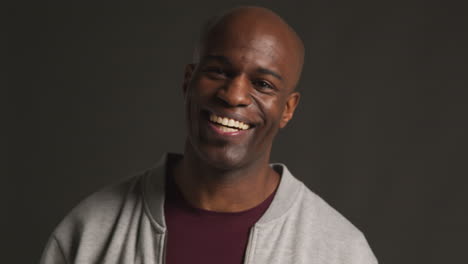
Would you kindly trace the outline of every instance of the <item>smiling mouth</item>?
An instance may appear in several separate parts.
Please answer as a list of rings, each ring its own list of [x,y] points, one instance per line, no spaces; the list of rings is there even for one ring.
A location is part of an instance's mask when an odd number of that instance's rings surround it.
[[[209,116],[209,120],[217,126],[221,131],[226,132],[234,132],[246,130],[250,128],[250,125],[240,121],[230,118],[218,116],[212,113]]]

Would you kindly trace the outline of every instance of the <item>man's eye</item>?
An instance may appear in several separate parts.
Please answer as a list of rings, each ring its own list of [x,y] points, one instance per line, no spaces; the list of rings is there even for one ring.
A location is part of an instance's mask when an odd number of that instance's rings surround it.
[[[205,68],[204,72],[213,74],[218,75],[225,75],[227,74],[223,71],[224,70],[218,67],[208,67],[206,68]]]
[[[264,89],[273,89],[273,86],[268,83],[268,82],[260,80],[256,80],[258,81],[253,81],[253,83],[254,85]]]

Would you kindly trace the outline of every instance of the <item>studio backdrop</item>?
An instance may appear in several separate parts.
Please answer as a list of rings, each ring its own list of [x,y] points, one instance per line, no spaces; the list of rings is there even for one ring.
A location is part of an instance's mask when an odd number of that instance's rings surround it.
[[[50,233],[62,218],[83,198],[104,186],[135,174],[154,165],[164,152],[182,152],[185,134],[182,89],[184,66],[191,62],[193,48],[200,27],[209,16],[239,5],[254,4],[271,8],[285,18],[304,40],[306,51],[305,68],[298,88],[302,95],[294,120],[279,134],[273,149],[272,161],[285,163],[296,176],[363,231],[380,263],[461,263],[466,261],[468,171],[466,166],[468,125],[467,118],[467,11],[459,4],[446,1],[318,1],[153,1],[148,3],[40,1],[18,4],[10,10],[8,42],[8,95],[9,105],[7,186],[4,190],[6,209],[2,215],[6,263],[37,263]]]

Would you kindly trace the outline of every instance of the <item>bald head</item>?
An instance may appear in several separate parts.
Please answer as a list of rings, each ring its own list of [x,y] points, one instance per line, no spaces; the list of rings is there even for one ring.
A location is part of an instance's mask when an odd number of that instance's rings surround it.
[[[260,7],[238,7],[227,12],[208,21],[201,32],[199,44],[195,51],[194,58],[194,63],[198,63],[208,52],[220,45],[236,42],[241,38],[244,42],[245,47],[250,44],[246,42],[256,42],[256,46],[260,50],[270,50],[272,56],[285,56],[289,57],[288,61],[283,61],[295,69],[297,75],[294,82],[294,87],[299,78],[302,68],[304,57],[304,49],[303,42],[294,30],[280,17],[272,11],[268,9]]]
[[[201,37],[199,53],[195,59],[195,63],[188,64],[185,69],[183,87],[186,110],[189,145],[195,155],[212,166],[223,171],[236,170],[240,169],[243,173],[256,168],[267,167],[273,140],[280,129],[285,127],[292,118],[301,95],[295,89],[301,72],[304,52],[302,42],[292,28],[271,10],[255,7],[242,7],[231,10],[209,23]],[[244,126],[244,130],[235,130],[215,124],[222,116],[224,121],[230,118],[249,125]]]

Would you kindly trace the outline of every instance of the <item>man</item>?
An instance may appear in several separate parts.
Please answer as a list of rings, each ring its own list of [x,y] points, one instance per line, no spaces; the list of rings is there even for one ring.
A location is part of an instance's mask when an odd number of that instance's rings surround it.
[[[202,33],[194,62],[186,67],[183,88],[186,110],[187,137],[184,155],[168,154],[154,169],[94,194],[85,200],[66,217],[53,233],[43,254],[42,263],[306,263],[351,263],[356,264],[377,263],[363,235],[343,217],[291,175],[285,165],[269,163],[273,140],[279,129],[285,127],[292,117],[299,100],[299,94],[295,89],[302,69],[304,50],[302,42],[295,32],[279,17],[269,10],[256,7],[243,7],[232,10],[210,23]]]

